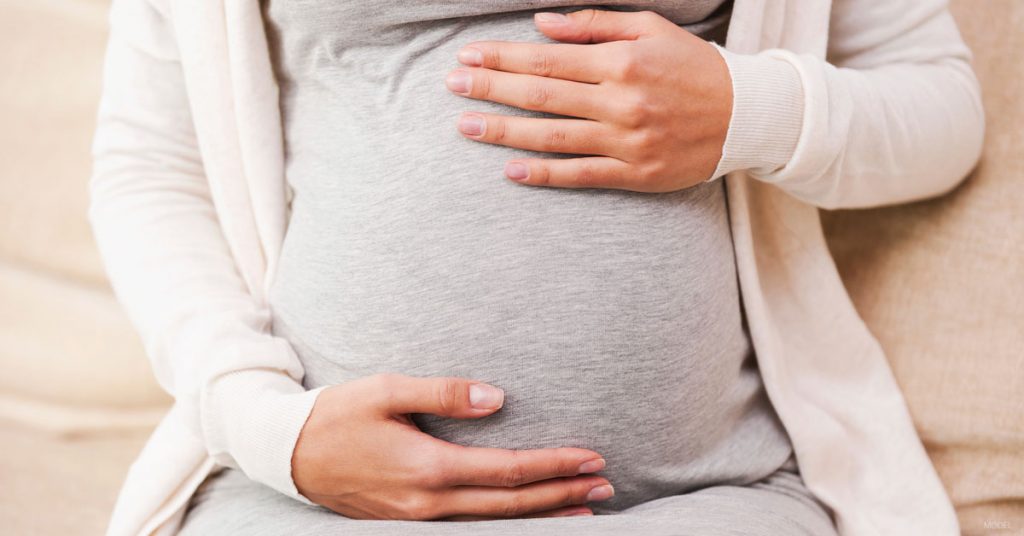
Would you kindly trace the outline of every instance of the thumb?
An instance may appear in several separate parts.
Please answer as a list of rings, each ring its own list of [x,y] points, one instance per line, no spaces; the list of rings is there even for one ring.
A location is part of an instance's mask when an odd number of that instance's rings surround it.
[[[542,33],[552,39],[565,42],[578,43],[595,43],[622,40],[634,40],[657,32],[667,20],[651,11],[633,12],[625,12],[591,9],[585,9],[566,14],[551,12],[536,13],[534,17],[535,24]]]
[[[398,374],[385,374],[383,378],[383,390],[384,410],[390,414],[423,413],[459,418],[471,418],[484,416],[492,413],[502,406],[504,399],[504,392],[499,388],[473,380],[455,377],[416,377]]]

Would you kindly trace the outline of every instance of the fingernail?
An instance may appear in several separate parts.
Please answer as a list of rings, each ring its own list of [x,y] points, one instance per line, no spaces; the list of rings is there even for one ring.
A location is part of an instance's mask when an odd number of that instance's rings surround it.
[[[464,48],[457,53],[457,57],[458,61],[466,65],[473,66],[482,66],[483,62],[483,56],[482,52],[474,48]]]
[[[495,387],[484,384],[472,384],[469,389],[471,406],[477,409],[491,409],[500,408],[503,403],[503,391]]]
[[[470,75],[468,72],[461,70],[455,70],[446,77],[446,85],[451,91],[462,94],[469,94],[471,90],[472,80]]]
[[[540,12],[535,15],[537,21],[544,23],[552,23],[559,24],[563,23],[568,22],[568,17],[562,13],[548,12]]]
[[[464,134],[472,136],[479,136],[483,134],[485,129],[485,123],[482,117],[474,115],[463,115],[458,122],[458,129]]]
[[[529,175],[529,168],[525,164],[517,162],[511,162],[506,164],[505,171],[506,176],[513,180],[522,181],[527,179]]]
[[[604,468],[606,464],[605,460],[603,458],[599,458],[585,462],[580,465],[578,469],[579,473],[589,473],[598,471]]]
[[[604,484],[606,485],[601,485],[594,488],[589,492],[586,498],[587,501],[599,501],[608,499],[614,495],[614,490],[610,484]]]

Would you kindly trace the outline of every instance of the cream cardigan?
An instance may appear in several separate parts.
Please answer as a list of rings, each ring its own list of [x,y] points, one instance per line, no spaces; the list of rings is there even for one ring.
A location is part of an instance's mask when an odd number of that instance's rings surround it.
[[[725,51],[735,92],[733,117],[717,175],[724,175],[744,307],[767,392],[790,435],[807,485],[834,513],[842,535],[952,535],[959,532],[954,511],[922,447],[882,350],[853,309],[827,249],[816,207],[858,207],[903,202],[940,194],[957,185],[978,159],[984,130],[979,88],[969,64],[970,56],[942,0],[736,0]],[[142,338],[159,382],[177,399],[129,471],[110,523],[109,535],[175,533],[194,488],[218,465],[241,467],[249,476],[304,502],[291,480],[291,449],[319,391],[301,387],[302,366],[288,342],[271,335],[266,295],[287,223],[289,193],[285,184],[277,93],[257,2],[237,0],[114,0],[94,154],[90,219],[113,287]]]

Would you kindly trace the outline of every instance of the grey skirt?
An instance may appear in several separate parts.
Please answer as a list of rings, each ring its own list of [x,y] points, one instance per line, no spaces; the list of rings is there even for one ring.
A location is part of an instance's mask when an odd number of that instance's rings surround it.
[[[747,486],[713,486],[691,493],[669,496],[642,503],[613,514],[548,518],[524,518],[480,521],[404,521],[351,519],[323,507],[306,505],[250,479],[239,470],[227,469],[210,475],[191,498],[180,534],[187,536],[236,535],[259,536],[389,536],[412,535],[437,536],[467,536],[473,534],[500,536],[640,535],[647,536],[692,535],[835,536],[837,532],[827,511],[805,486],[792,459],[767,478]]]

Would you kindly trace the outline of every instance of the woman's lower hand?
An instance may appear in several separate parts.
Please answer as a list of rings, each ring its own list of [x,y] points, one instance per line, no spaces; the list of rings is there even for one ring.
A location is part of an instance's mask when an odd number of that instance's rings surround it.
[[[386,372],[331,387],[321,392],[295,446],[292,463],[293,479],[300,493],[310,500],[353,519],[458,520],[556,516],[593,513],[583,504],[590,500],[602,500],[611,496],[609,482],[603,477],[585,474],[602,470],[604,461],[598,453],[576,447],[524,450],[466,447],[444,441],[420,431],[409,417],[409,413],[426,413],[457,418],[482,418],[501,408],[504,393],[498,388],[467,379],[450,377],[420,378]]]
[[[459,51],[458,60],[466,66],[450,72],[445,82],[450,90],[470,98],[499,102],[520,108],[580,118],[531,118],[482,113],[465,113],[459,120],[458,129],[469,139],[537,151],[593,155],[566,159],[516,159],[505,164],[506,177],[531,185],[576,188],[609,188],[648,192],[667,192],[683,189],[711,178],[720,160],[732,113],[732,83],[727,64],[712,45],[653,12],[622,12],[587,9],[567,14],[537,13],[534,24],[550,39],[566,42],[554,44],[490,41],[472,42]]]

